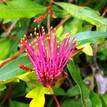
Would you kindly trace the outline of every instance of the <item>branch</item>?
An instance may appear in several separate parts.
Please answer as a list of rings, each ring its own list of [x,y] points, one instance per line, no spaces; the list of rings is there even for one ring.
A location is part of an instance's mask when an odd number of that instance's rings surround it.
[[[1,103],[3,104],[8,102],[7,101],[9,102],[11,100],[12,88],[12,84],[9,84],[9,86],[3,99]]]
[[[5,60],[1,63],[0,64],[0,68],[4,66],[5,65],[18,57],[23,51],[22,47],[18,52],[11,57]]]
[[[61,107],[57,98],[54,94],[53,96],[55,101],[57,105],[57,107]]]
[[[7,30],[6,34],[5,32],[5,37],[8,37],[10,34],[12,30],[15,26],[18,20],[18,19],[14,21]]]
[[[61,22],[54,28],[57,29],[67,21],[71,16],[69,16],[71,15],[67,16],[63,19],[62,18]]]
[[[106,7],[103,12],[102,14],[103,18],[106,14],[107,12],[107,7]]]

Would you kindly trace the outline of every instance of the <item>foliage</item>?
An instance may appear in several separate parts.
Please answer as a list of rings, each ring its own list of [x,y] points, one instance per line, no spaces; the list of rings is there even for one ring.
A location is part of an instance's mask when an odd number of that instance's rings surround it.
[[[107,39],[106,41],[107,35],[107,10],[106,6],[107,4],[107,0],[101,0],[97,1],[93,0],[54,0],[53,2],[50,0],[0,0],[0,60],[0,107],[34,107],[32,106],[39,107],[55,107],[56,105],[53,99],[53,96],[57,96],[59,102],[62,107],[78,107],[107,107],[107,92],[106,94],[107,89],[104,90],[105,93],[103,94],[99,91],[103,85],[104,81],[101,83],[96,80],[97,76],[96,74],[99,74],[103,77],[98,79],[100,80],[98,81],[105,80],[105,87],[107,87],[107,79],[106,74],[107,66],[106,68],[107,54]],[[37,78],[37,76],[30,61],[26,56],[24,52],[17,53],[21,50],[20,39],[26,34],[27,36],[35,34],[34,28],[36,27],[38,28],[44,26],[47,33],[49,29],[49,24],[56,29],[56,35],[60,44],[65,37],[66,37],[67,33],[71,33],[69,38],[71,39],[75,37],[77,42],[76,49],[78,50],[76,54],[68,63],[64,70],[66,77],[61,77],[57,82],[54,87],[48,88],[44,87]],[[20,66],[22,64],[31,68],[32,69],[21,69]],[[36,19],[38,23],[34,23],[34,19]],[[14,57],[12,56],[17,55]]]

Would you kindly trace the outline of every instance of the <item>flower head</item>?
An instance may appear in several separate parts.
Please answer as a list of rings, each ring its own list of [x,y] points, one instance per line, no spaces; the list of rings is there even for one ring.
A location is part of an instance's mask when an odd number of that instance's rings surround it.
[[[47,87],[50,86],[54,86],[59,77],[63,74],[63,70],[69,59],[72,57],[76,50],[76,41],[74,37],[71,41],[69,37],[67,37],[59,44],[55,35],[55,33],[52,29],[48,35],[45,34],[43,30],[40,33],[39,37],[38,37],[31,42],[27,39],[23,39],[22,38],[21,43],[24,48],[26,53],[27,53],[28,57],[33,65],[36,73],[39,80],[43,85]]]

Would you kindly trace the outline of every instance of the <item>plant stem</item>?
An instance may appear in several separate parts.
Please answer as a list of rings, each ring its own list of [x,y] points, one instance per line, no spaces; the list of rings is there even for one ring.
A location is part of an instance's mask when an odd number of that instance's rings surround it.
[[[9,86],[5,95],[1,103],[3,104],[8,102],[8,104],[11,99],[12,89],[12,84],[9,84]]]
[[[48,8],[48,13],[47,20],[47,24],[48,34],[50,31],[50,26],[51,20],[52,8],[52,0],[50,0],[50,2]]]
[[[0,68],[10,62],[18,57],[23,51],[21,48],[18,52],[11,57],[5,60],[1,63],[0,64]]]
[[[57,105],[57,107],[61,107],[57,98],[54,94],[53,96],[55,101]]]
[[[63,19],[61,21],[55,28],[57,29],[67,21],[71,16],[70,14],[69,16],[67,16]]]
[[[47,20],[47,24],[48,34],[50,31],[50,23],[51,17],[52,16],[48,15]]]
[[[16,25],[16,24],[18,21],[18,19],[16,20],[11,24],[7,30],[6,34],[5,32],[5,37],[8,37],[11,33],[11,32]]]

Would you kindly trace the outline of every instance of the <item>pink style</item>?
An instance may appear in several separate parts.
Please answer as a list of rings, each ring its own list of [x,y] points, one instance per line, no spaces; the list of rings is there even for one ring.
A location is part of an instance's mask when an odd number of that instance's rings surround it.
[[[22,46],[24,47],[25,51],[27,54],[29,59],[33,65],[37,76],[39,80],[43,85],[47,87],[51,87],[55,85],[56,81],[62,76],[64,68],[66,65],[69,59],[72,57],[76,50],[76,41],[74,37],[71,41],[69,36],[67,36],[59,45],[57,38],[55,34],[55,31],[51,30],[47,38],[47,36],[42,30],[39,34],[39,37],[38,37],[31,42],[26,39],[22,39],[21,42]]]

